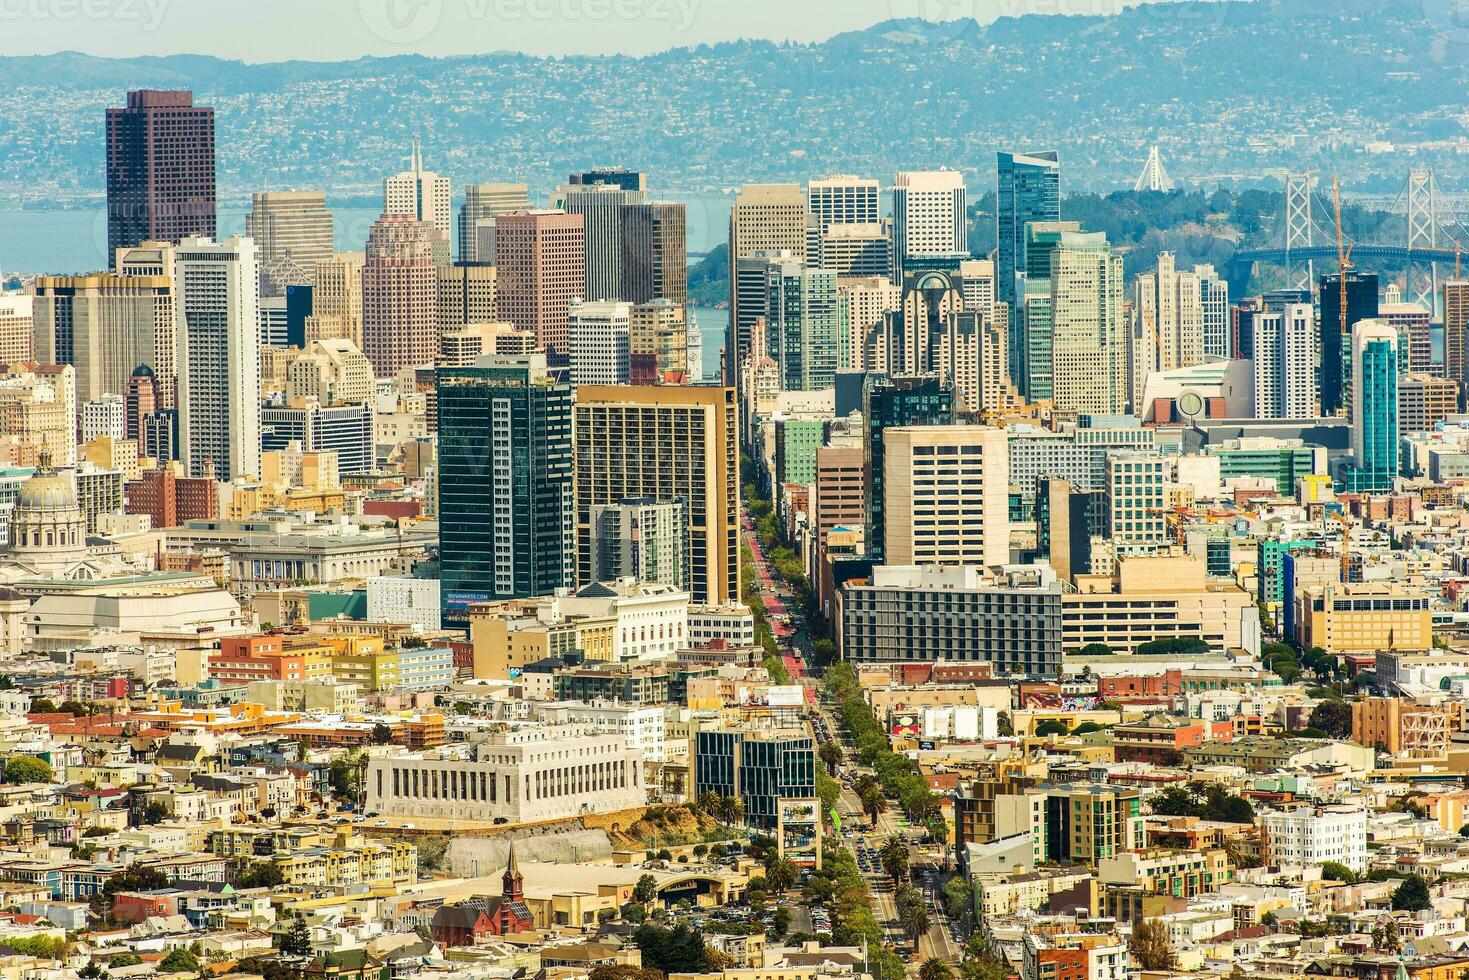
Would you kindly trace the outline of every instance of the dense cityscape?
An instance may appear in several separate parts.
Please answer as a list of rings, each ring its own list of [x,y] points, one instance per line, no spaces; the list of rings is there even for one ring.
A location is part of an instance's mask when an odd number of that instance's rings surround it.
[[[231,68],[199,88],[156,82],[161,60],[44,54],[0,100],[0,189],[12,203],[75,210],[104,199],[95,268],[47,267],[22,231],[0,288],[0,976],[7,980],[204,977],[273,980],[964,980],[1465,980],[1469,963],[1469,291],[1447,182],[1461,174],[1462,126],[1437,88],[1461,69],[1452,45],[1414,61],[1401,8],[1352,3],[1321,15],[1341,25],[1269,54],[1295,62],[1380,39],[1358,108],[1298,138],[1246,94],[1231,102],[1192,60],[1147,141],[1089,142],[1105,122],[1014,96],[1097,42],[1094,83],[1141,92],[1103,52],[1123,36],[1139,59],[1178,60],[1182,36],[1213,23],[1284,32],[1307,8],[1285,0],[962,26],[905,20],[807,47],[755,41],[601,62],[505,56],[504,104],[536,105],[519,143],[431,124],[432,139],[380,120],[370,61],[279,69],[322,101],[291,102],[292,128]],[[949,136],[903,149],[899,118],[816,131],[817,85],[781,89],[737,142],[705,139],[737,107],[731,52],[764,48],[847,80],[898,63],[909,108],[972,52],[1033,43],[1037,57],[1003,80],[977,81]],[[555,149],[565,104],[595,115],[584,87],[659,63],[688,66],[726,103],[706,116],[671,113],[656,146],[630,103]],[[1253,112],[1251,145],[1279,169],[1269,190],[1222,176],[1239,161],[1215,142]],[[489,83],[472,64],[407,56],[398,66],[428,88]],[[1395,84],[1416,93],[1388,142],[1369,125]],[[1037,114],[1023,139],[963,121],[999,99],[1002,129]],[[228,198],[249,199],[240,229],[227,227]],[[372,208],[360,229],[331,202]]]

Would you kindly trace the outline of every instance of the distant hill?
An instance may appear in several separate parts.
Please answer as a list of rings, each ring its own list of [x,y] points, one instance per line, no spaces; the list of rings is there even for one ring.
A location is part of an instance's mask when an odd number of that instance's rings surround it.
[[[459,183],[516,176],[544,192],[574,167],[615,162],[649,170],[658,189],[671,194],[715,193],[748,180],[800,180],[835,169],[888,177],[898,169],[949,165],[967,172],[976,197],[992,185],[995,149],[1052,145],[1062,152],[1066,188],[1104,191],[1130,185],[1153,143],[1181,184],[1259,183],[1272,167],[1341,172],[1348,188],[1392,193],[1415,162],[1432,164],[1446,190],[1469,189],[1462,95],[1469,87],[1469,29],[1456,24],[1450,0],[1274,0],[1221,2],[1147,3],[1111,17],[1022,16],[985,25],[893,21],[810,45],[743,42],[674,50],[646,57],[538,58],[509,54],[440,59],[412,56],[252,65],[199,56],[114,60],[75,54],[0,59],[0,207],[26,199],[68,203],[101,191],[103,110],[136,86],[189,87],[218,110],[221,189],[229,196],[270,186],[322,187],[337,195],[371,194],[383,175],[401,166],[411,134],[422,131],[430,164]]]

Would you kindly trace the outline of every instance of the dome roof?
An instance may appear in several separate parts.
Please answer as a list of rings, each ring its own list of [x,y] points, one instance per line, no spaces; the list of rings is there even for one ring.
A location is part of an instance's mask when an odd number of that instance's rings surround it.
[[[70,480],[58,474],[51,463],[51,453],[47,450],[42,450],[37,471],[19,489],[15,507],[16,511],[42,511],[75,510],[79,507],[76,491]]]
[[[132,377],[154,377],[155,373],[153,369],[146,364],[140,364],[132,373]]]

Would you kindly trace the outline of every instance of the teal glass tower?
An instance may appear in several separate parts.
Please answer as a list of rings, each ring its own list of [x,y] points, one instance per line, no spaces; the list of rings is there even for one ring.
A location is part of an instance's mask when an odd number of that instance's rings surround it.
[[[1392,490],[1399,473],[1398,359],[1398,334],[1395,327],[1381,320],[1364,320],[1355,325],[1352,336],[1352,375],[1351,382],[1353,463],[1347,471],[1347,489],[1355,491]]]

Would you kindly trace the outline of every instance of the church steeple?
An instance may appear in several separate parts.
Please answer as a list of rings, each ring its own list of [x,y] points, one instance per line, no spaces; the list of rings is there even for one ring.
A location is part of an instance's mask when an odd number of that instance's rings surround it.
[[[518,869],[518,865],[512,839],[509,849],[506,869],[502,878],[503,888],[502,887],[503,900],[507,902],[523,900],[523,878]]]

